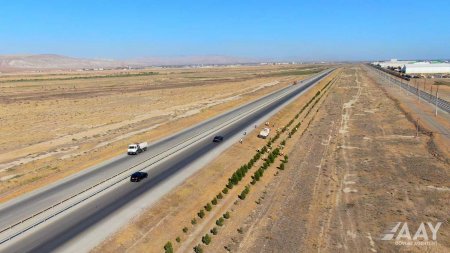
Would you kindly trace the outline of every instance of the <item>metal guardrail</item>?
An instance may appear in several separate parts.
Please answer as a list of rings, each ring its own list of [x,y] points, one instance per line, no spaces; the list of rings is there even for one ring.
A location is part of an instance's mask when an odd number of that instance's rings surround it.
[[[421,99],[433,105],[438,107],[442,110],[447,112],[450,113],[450,102],[447,101],[437,97],[429,93],[423,91],[406,83],[407,82],[402,82],[400,81],[396,78],[388,76],[387,79],[392,83],[417,96]],[[369,65],[373,71],[374,69],[376,73],[380,75],[385,75],[379,70]]]
[[[230,125],[241,119],[246,117],[254,112],[259,110],[279,99],[280,99],[290,93],[285,92],[275,98],[252,109],[246,113],[240,114],[228,121],[218,126],[213,127],[189,138],[180,143],[169,148],[131,167],[97,183],[51,206],[7,227],[1,230],[0,229],[0,234],[12,229],[13,228],[30,220],[37,216],[46,212],[84,193],[88,192],[88,191],[129,171],[170,150],[188,142],[202,135],[206,136],[212,134],[204,132],[217,131]],[[63,212],[112,187],[123,181],[128,179],[129,175],[125,177],[121,178],[116,181],[78,201],[63,209],[25,228],[19,232],[9,236],[1,240],[0,245],[20,235],[58,215]],[[315,77],[307,82],[314,83],[331,73],[335,69],[331,69]],[[148,167],[160,161],[190,145],[189,144],[176,150],[154,162],[145,166]]]

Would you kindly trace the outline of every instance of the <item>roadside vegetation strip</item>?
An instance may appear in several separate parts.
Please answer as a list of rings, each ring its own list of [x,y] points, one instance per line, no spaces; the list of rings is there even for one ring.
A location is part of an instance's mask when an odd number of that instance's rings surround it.
[[[91,75],[81,76],[62,77],[50,78],[44,78],[22,79],[0,80],[0,83],[23,82],[27,82],[46,81],[58,81],[73,80],[94,79],[112,78],[125,77],[130,77],[149,76],[158,75],[161,73],[157,72],[141,72],[137,73],[122,73],[106,75],[95,75],[89,76]]]
[[[278,157],[281,149],[285,146],[287,139],[285,139],[280,142],[279,147],[275,149],[270,153],[265,162],[255,173],[252,177],[253,181],[252,179],[251,185],[246,186],[238,197],[241,200],[245,200],[246,196],[250,191],[250,186],[255,185],[264,174],[264,172],[271,164],[275,162],[276,157]],[[328,90],[332,85],[336,82],[337,78],[333,78],[319,91],[303,106],[299,113],[294,116],[294,119],[297,119],[302,112],[313,102],[313,103],[307,112],[303,117],[306,118]],[[277,167],[279,171],[283,171],[285,169],[285,165],[288,161],[288,156],[284,154],[283,160],[280,161],[280,165]],[[297,127],[299,127],[303,121],[303,118],[296,126],[296,128],[292,129],[289,133],[289,139],[297,131]],[[267,146],[269,146],[275,142],[279,137],[279,133],[273,138],[269,140]],[[283,134],[287,130],[289,126],[293,124],[293,119],[282,129]],[[306,131],[314,117],[312,117],[307,126],[304,130],[301,135]],[[242,228],[239,228],[237,232],[242,233]],[[196,253],[196,248],[201,247],[201,245],[197,245],[194,249]],[[259,204],[260,200],[256,200],[256,204]],[[276,174],[278,174],[278,170]]]
[[[280,155],[284,158],[280,160],[280,164],[277,168],[281,171],[285,169],[285,165],[288,161],[288,156],[283,154],[281,150],[285,147],[287,141],[298,129],[306,118],[328,90],[337,80],[337,76],[335,76],[311,98],[287,124],[271,138],[269,138],[266,144],[263,148],[257,150],[253,157],[248,162],[237,169],[228,180],[228,182],[223,189],[212,201],[207,203],[203,208],[208,212],[210,212],[213,206],[217,206],[219,200],[223,199],[222,193],[226,194],[236,186],[244,179],[247,174],[262,157],[264,161],[264,163],[252,174],[250,184],[245,185],[245,186],[238,196],[241,201],[245,200],[247,195],[250,193],[251,186],[256,184],[264,174],[265,171],[274,163]],[[214,226],[210,231],[213,236],[218,234],[218,228],[224,226],[224,218],[229,219],[230,217],[229,211],[228,211],[214,223],[219,227]],[[302,118],[290,132],[289,130],[290,126],[291,126],[309,106],[309,109]],[[272,147],[282,134],[287,132],[288,137],[280,142],[276,148]],[[202,241],[206,246],[211,242],[212,238],[207,234],[202,237]],[[194,252],[203,252],[203,247],[199,244],[194,247]],[[200,219],[204,218],[206,214],[202,208],[197,214]],[[193,218],[190,222],[194,227],[197,223],[197,219]],[[185,226],[182,230],[185,235],[189,230]],[[267,157],[263,158],[265,153],[268,153]],[[180,242],[179,237],[178,236],[176,242]],[[166,243],[171,245],[171,240]]]

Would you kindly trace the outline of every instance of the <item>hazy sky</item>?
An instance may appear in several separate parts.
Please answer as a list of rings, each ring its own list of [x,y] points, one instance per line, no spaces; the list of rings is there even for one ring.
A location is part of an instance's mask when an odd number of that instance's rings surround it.
[[[78,57],[111,58],[132,58],[150,56],[209,55],[223,55],[258,58],[317,60],[361,60],[387,58],[450,58],[450,0],[408,0],[380,0],[278,1],[225,0],[209,1],[194,0],[190,1],[112,1],[53,0],[17,1],[0,0],[0,54],[39,53],[52,53]]]

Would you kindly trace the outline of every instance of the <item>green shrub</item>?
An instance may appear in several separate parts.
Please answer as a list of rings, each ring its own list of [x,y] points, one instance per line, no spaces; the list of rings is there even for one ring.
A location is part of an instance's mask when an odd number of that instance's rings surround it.
[[[205,214],[203,210],[201,210],[197,213],[198,217],[203,218],[204,218]]]
[[[241,170],[239,168],[236,172],[236,176],[238,181],[242,181],[241,180],[243,176],[243,174]]]
[[[225,219],[229,219],[230,218],[230,214],[227,210],[227,212],[223,214],[223,216]]]
[[[284,170],[285,168],[284,163],[281,163],[279,166],[280,171],[281,170]]]
[[[216,227],[212,228],[210,231],[213,235],[217,235],[218,231]]]
[[[202,249],[201,245],[198,245],[193,248],[193,249],[195,253],[203,253],[203,249]]]
[[[177,237],[176,240],[179,244],[181,242],[181,238],[179,237]]]
[[[261,175],[260,172],[259,174],[260,170],[257,170],[254,174],[253,178],[256,184],[256,181],[259,181]]]
[[[204,208],[205,208],[205,210],[209,212],[209,210],[210,212],[212,208],[211,204],[208,203]]]
[[[243,200],[245,199],[247,194],[248,194],[250,190],[249,186],[246,186],[245,188],[238,197],[242,200]]]
[[[223,197],[222,193],[220,193],[215,197],[218,199],[222,199]]]
[[[194,217],[191,221],[191,224],[194,225],[198,222],[196,220]]]
[[[188,231],[188,228],[186,227],[185,227],[181,230],[185,233],[189,232]]]
[[[216,197],[210,202],[214,205],[217,205],[218,202]]]
[[[206,234],[206,235],[202,237],[202,242],[206,245],[210,244],[211,240],[211,236],[210,238],[209,234]]]
[[[227,194],[228,192],[228,188],[229,190],[228,186],[226,187],[222,190],[222,193]],[[231,188],[230,187],[230,189],[231,189]]]
[[[216,225],[221,226],[223,226],[224,219],[222,217],[217,220],[216,221]]]
[[[173,247],[171,242],[169,240],[164,246],[165,253],[173,253]]]

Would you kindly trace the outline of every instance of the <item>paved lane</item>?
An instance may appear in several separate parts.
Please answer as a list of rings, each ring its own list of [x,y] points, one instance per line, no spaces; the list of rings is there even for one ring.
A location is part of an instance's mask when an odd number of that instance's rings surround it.
[[[104,179],[115,173],[140,163],[174,146],[223,123],[228,121],[237,116],[249,111],[282,94],[286,94],[281,98],[250,115],[220,130],[219,134],[223,135],[227,138],[237,134],[254,122],[263,117],[290,99],[296,96],[312,85],[316,80],[326,74],[322,74],[317,77],[298,85],[285,88],[234,110],[225,113],[160,141],[151,144],[149,151],[137,156],[120,156],[99,166],[94,167],[61,182],[14,202],[8,203],[0,209],[0,215],[3,224],[13,222],[64,198]],[[216,147],[218,143],[212,143],[209,137],[195,143],[154,167],[149,172],[149,179],[137,184],[127,183],[113,189],[102,195],[102,197],[88,203],[40,229],[38,233],[34,233],[20,238],[20,242],[7,249],[8,252],[48,252],[54,250],[85,230],[112,214],[117,210],[125,206],[184,168]]]

